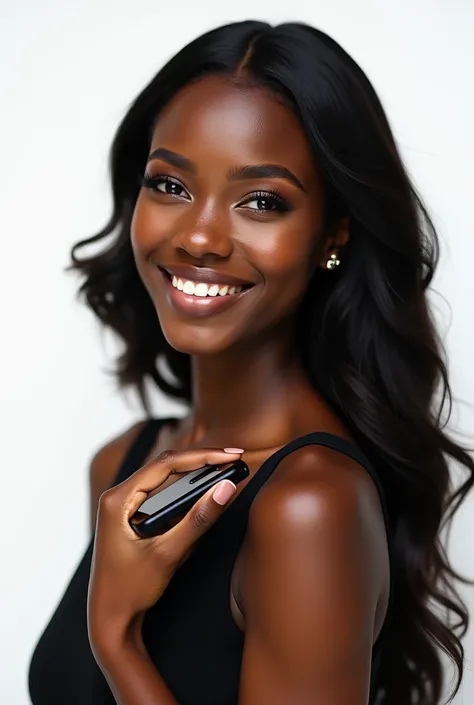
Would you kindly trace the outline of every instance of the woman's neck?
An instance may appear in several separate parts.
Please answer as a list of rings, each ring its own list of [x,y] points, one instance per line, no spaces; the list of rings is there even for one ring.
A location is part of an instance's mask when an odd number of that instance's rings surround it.
[[[196,356],[192,358],[193,401],[192,410],[185,425],[188,444],[218,445],[225,443],[249,449],[267,447],[277,444],[289,433],[292,420],[292,410],[301,398],[307,396],[310,386],[292,343],[294,336],[282,338],[281,333],[278,342],[267,335],[265,340],[252,342],[218,355]]]

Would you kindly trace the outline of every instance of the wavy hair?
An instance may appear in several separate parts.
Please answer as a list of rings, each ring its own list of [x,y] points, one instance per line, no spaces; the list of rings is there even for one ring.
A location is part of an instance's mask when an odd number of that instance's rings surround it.
[[[189,356],[171,348],[163,336],[153,305],[137,272],[130,242],[130,225],[155,125],[165,104],[184,86],[209,74],[220,74],[236,85],[263,87],[298,116],[314,158],[326,182],[328,221],[349,216],[351,237],[342,266],[328,276],[316,271],[296,316],[302,361],[310,381],[345,423],[366,455],[379,467],[393,527],[392,577],[395,618],[390,625],[370,701],[387,705],[440,703],[444,684],[441,650],[453,661],[458,675],[451,696],[457,692],[463,673],[463,637],[468,625],[468,612],[454,584],[463,579],[451,566],[440,539],[441,530],[450,521],[474,483],[474,463],[468,449],[460,446],[445,431],[453,405],[444,352],[425,295],[437,266],[439,251],[436,230],[402,163],[383,108],[365,73],[332,38],[304,23],[268,24],[254,20],[224,25],[197,38],[172,57],[130,105],[115,134],[109,160],[114,205],[110,220],[98,234],[73,245],[70,267],[84,277],[78,291],[103,325],[113,330],[125,344],[113,372],[120,387],[135,386],[147,415],[151,414],[145,383],[150,378],[166,395],[191,403],[191,373]],[[468,474],[454,490],[448,464],[455,460]],[[100,242],[99,255],[78,257],[79,249]],[[175,380],[163,374],[163,363]]]

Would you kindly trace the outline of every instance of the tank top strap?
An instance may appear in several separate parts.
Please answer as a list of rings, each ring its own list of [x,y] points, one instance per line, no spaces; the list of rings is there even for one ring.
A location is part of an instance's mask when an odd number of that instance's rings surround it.
[[[114,484],[118,484],[126,479],[141,466],[151,450],[160,430],[165,424],[175,420],[166,418],[149,418],[143,426],[134,441],[129,448],[122,462],[117,474],[116,479]]]
[[[331,433],[325,432],[312,432],[292,440],[273,454],[263,464],[255,476],[256,486],[257,491],[262,487],[282,460],[297,449],[310,445],[321,445],[338,451],[353,459],[365,468],[373,480],[379,493],[383,511],[388,519],[388,513],[384,490],[377,472],[372,464],[367,457],[353,442]]]

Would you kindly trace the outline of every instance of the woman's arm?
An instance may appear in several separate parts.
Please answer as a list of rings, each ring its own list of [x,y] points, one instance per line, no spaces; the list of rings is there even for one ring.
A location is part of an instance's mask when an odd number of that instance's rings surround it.
[[[131,638],[117,640],[116,645],[99,656],[96,652],[96,658],[114,696],[117,705],[179,705],[152,662],[144,646],[140,635],[136,638]]]
[[[377,607],[381,594],[387,589],[388,563],[385,528],[378,496],[369,476],[358,464],[332,451],[311,446],[292,453],[282,463],[281,481],[268,483],[258,495],[251,510],[245,545],[245,566],[241,584],[242,605],[245,616],[246,632],[241,674],[239,704],[244,705],[365,705],[368,703],[372,645],[380,616]]]

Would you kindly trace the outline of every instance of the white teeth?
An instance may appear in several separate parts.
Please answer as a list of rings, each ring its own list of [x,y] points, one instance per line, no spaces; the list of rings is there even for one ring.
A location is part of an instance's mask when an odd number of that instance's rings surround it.
[[[210,285],[200,282],[195,282],[188,280],[183,280],[173,275],[171,280],[173,287],[187,294],[202,297],[210,296],[212,297],[236,294],[241,292],[243,287],[241,286],[234,286],[224,285],[220,287],[216,284]]]
[[[208,285],[204,283],[199,283],[195,285],[194,286],[194,295],[203,297],[207,296],[208,292]]]

